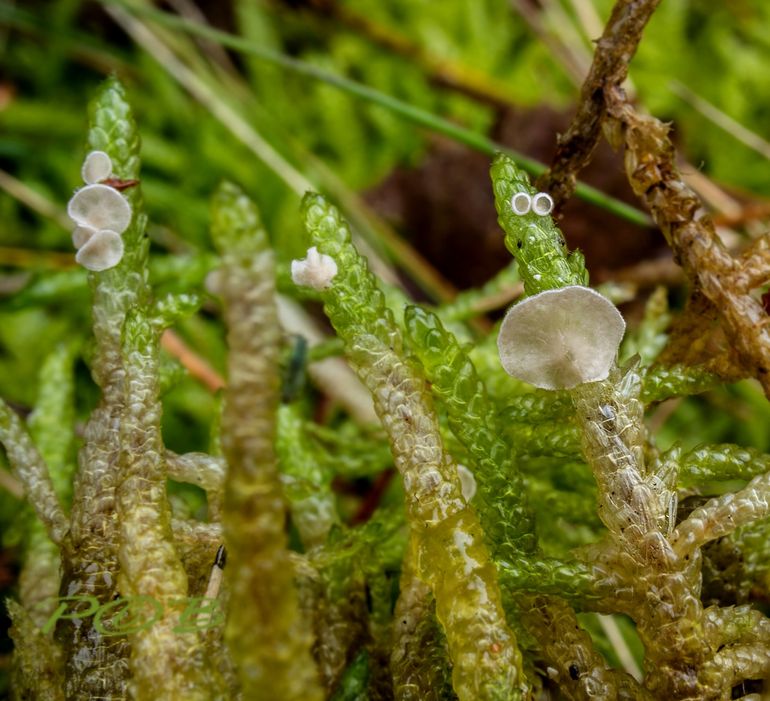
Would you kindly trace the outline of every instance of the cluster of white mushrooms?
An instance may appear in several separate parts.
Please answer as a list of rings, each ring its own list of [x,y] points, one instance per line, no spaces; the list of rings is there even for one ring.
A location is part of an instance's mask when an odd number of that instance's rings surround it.
[[[129,226],[132,216],[131,206],[118,190],[102,182],[108,180],[112,174],[112,163],[108,154],[102,151],[92,151],[86,156],[81,173],[86,185],[75,192],[68,205],[67,212],[76,226],[72,234],[72,241],[77,250],[76,261],[81,265],[91,271],[102,271],[116,266],[123,256],[124,246],[121,235]]]
[[[498,347],[503,368],[512,376],[543,389],[570,389],[580,384],[607,379],[625,330],[625,322],[614,304],[593,289],[577,285],[544,291],[523,300],[510,309],[502,323],[498,339]],[[335,260],[311,246],[304,259],[291,261],[291,274],[293,283],[320,291],[327,289],[338,270]],[[511,197],[511,208],[518,216],[531,212],[546,217],[553,209],[553,198],[543,191],[532,196],[519,191]],[[460,470],[468,497],[472,499],[471,472]]]
[[[527,214],[531,211],[535,214],[541,216],[548,216],[553,210],[554,202],[551,196],[544,192],[537,193],[533,196],[525,192],[518,192],[511,197],[511,207],[514,213],[518,215],[523,215]]]

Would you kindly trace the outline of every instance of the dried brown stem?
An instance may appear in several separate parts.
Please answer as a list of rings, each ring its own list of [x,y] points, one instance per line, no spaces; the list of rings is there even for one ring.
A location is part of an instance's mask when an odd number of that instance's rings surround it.
[[[737,356],[732,365],[739,365],[762,383],[766,395],[770,396],[770,322],[761,302],[750,294],[751,290],[770,279],[770,252],[762,239],[740,258],[734,258],[720,240],[696,193],[686,185],[676,165],[675,150],[668,133],[670,129],[656,118],[636,113],[621,86],[645,26],[660,0],[618,0],[596,50],[590,74],[583,87],[581,101],[571,126],[560,141],[552,167],[537,184],[549,191],[558,203],[573,193],[577,174],[589,161],[602,129],[613,147],[624,145],[627,176],[635,192],[647,205],[693,287],[693,294],[703,296],[717,312],[729,344]],[[704,339],[696,327],[691,335]]]
[[[578,174],[588,163],[599,141],[606,108],[606,94],[609,89],[619,90],[628,73],[628,65],[640,42],[643,30],[657,6],[660,0],[620,0],[614,7],[603,34],[599,40],[590,71],[581,91],[581,99],[575,116],[567,132],[560,137],[556,153],[551,167],[537,182],[538,188],[548,191],[558,206],[571,196],[575,188]]]
[[[674,148],[668,136],[668,127],[652,117],[638,115],[628,103],[619,89],[607,93],[607,128],[612,137],[625,142],[627,175],[635,191],[647,204],[673,250],[675,258],[682,267],[696,290],[700,290],[718,312],[725,332],[747,370],[761,381],[766,393],[770,395],[770,334],[767,315],[760,302],[749,294],[751,287],[767,280],[768,266],[767,256],[762,244],[753,247],[750,254],[740,259],[733,258],[721,242],[710,219],[704,215],[699,198],[683,182],[675,164]]]

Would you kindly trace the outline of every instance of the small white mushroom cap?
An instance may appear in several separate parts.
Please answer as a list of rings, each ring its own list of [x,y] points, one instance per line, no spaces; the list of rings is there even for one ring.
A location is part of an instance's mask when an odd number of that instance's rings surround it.
[[[625,330],[625,322],[616,307],[598,292],[583,286],[569,286],[560,289],[548,290],[528,298],[512,307],[503,320],[498,338],[498,348],[503,367],[509,375],[543,389],[568,389],[583,383],[607,379]]]
[[[532,210],[536,215],[545,216],[553,212],[554,202],[550,195],[541,191],[532,198]]]
[[[514,213],[518,215],[523,215],[528,213],[532,206],[532,198],[527,192],[516,192],[511,198],[511,207]]]
[[[82,177],[85,183],[90,184],[95,184],[110,177],[112,170],[112,163],[108,154],[102,151],[92,151],[86,155],[81,172]]]
[[[67,212],[76,225],[97,230],[109,230],[120,234],[129,226],[131,219],[131,208],[127,200],[115,189],[106,185],[96,184],[87,185],[76,192],[69,202]]]
[[[460,481],[462,494],[466,502],[470,502],[475,495],[477,488],[477,484],[474,476],[471,470],[463,464],[458,463],[457,468],[458,474]]]
[[[88,242],[92,236],[96,233],[96,230],[87,226],[77,226],[72,233],[72,241],[75,248],[79,249]]]
[[[81,265],[91,271],[99,272],[116,266],[123,256],[124,246],[121,236],[116,232],[108,230],[100,230],[95,232],[87,242],[81,247],[76,255],[76,261]]]
[[[306,258],[302,260],[293,260],[291,264],[291,274],[293,282],[298,285],[310,287],[319,291],[327,289],[338,270],[337,265],[333,258],[325,254],[319,253],[316,247],[310,247],[307,252]]]

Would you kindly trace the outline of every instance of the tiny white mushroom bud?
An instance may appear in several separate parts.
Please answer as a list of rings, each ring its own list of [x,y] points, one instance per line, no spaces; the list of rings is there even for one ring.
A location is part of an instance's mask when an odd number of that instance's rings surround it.
[[[76,255],[76,261],[81,265],[89,270],[99,272],[116,266],[123,256],[124,246],[121,236],[116,232],[108,230],[98,230],[80,249]]]
[[[87,226],[77,226],[72,233],[72,241],[75,248],[79,249],[88,242],[92,236],[96,233],[96,230]]]
[[[93,184],[82,188],[75,193],[69,202],[67,212],[71,219],[79,226],[85,226],[98,230],[109,230],[120,234],[129,226],[132,214],[128,201],[115,189],[105,185]]]
[[[463,464],[458,463],[457,468],[460,481],[462,494],[466,502],[470,502],[475,495],[477,488],[477,484],[474,476],[471,470]]]
[[[325,254],[319,253],[316,247],[310,247],[307,252],[306,258],[302,260],[293,260],[291,264],[291,274],[293,282],[298,285],[310,287],[320,291],[328,288],[337,272],[337,265],[333,258]]]
[[[498,338],[498,347],[502,365],[508,374],[542,389],[568,389],[583,383],[606,379],[613,363],[625,330],[625,322],[616,307],[598,292],[583,286],[569,286],[560,289],[548,290],[528,298],[512,307],[503,320]]]
[[[85,183],[90,184],[95,184],[110,177],[112,170],[112,163],[108,154],[99,150],[88,153],[84,161],[81,172],[82,177]]]
[[[513,195],[511,199],[511,206],[514,213],[518,215],[523,215],[528,213],[532,206],[532,199],[528,193],[520,192]]]
[[[542,216],[549,215],[553,210],[554,204],[553,200],[549,194],[542,192],[535,195],[532,200],[532,211],[536,214]]]

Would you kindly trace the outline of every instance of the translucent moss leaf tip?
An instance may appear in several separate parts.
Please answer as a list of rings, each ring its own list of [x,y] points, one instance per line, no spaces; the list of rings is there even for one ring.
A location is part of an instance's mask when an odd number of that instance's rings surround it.
[[[110,76],[102,85],[89,106],[89,118],[90,128],[88,136],[89,150],[102,151],[108,155],[112,163],[112,171],[115,177],[128,180],[138,178],[140,169],[140,138],[132,112],[126,97],[126,91],[120,80],[114,76]]]
[[[495,157],[490,171],[499,223],[505,233],[505,245],[518,261],[526,295],[531,295],[546,290],[572,285],[587,285],[588,279],[582,255],[578,251],[568,255],[564,238],[551,216],[538,213],[537,208],[529,208],[525,213],[518,213],[512,202],[515,195],[524,194],[531,198],[537,193],[530,183],[527,175],[508,155],[501,153]]]
[[[212,218],[211,233],[213,241],[220,254],[237,251],[243,254],[255,253],[264,250],[267,244],[267,235],[262,223],[257,207],[239,187],[230,182],[224,181],[217,189],[212,200]]]

